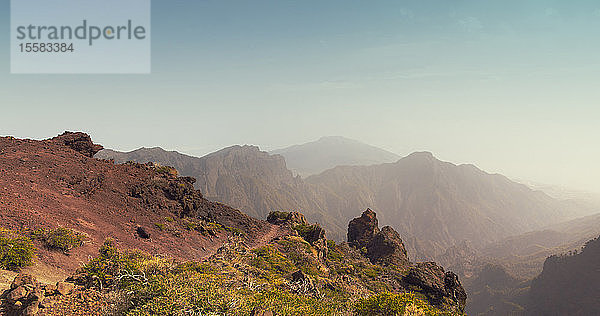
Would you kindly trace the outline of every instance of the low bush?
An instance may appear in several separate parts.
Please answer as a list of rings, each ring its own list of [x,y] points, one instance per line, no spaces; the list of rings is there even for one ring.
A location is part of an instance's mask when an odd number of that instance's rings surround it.
[[[99,288],[97,289],[114,288],[123,288],[138,282],[147,282],[146,272],[144,271],[152,257],[139,251],[125,252],[120,252],[116,247],[111,239],[107,239],[99,251],[99,256],[90,261],[77,271],[81,277],[78,282],[84,285]]]
[[[84,243],[87,238],[85,234],[69,229],[63,227],[49,230],[43,229],[38,229],[32,233],[33,238],[39,240],[43,243],[46,248],[53,250],[59,250],[65,253],[69,253],[72,249],[83,246]]]
[[[20,268],[33,264],[34,250],[35,248],[31,239],[27,237],[17,235],[10,231],[4,229],[0,229],[0,268],[7,270],[17,270]]]

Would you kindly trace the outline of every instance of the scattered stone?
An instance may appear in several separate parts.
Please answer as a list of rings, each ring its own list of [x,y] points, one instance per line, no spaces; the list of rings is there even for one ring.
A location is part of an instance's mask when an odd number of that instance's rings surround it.
[[[137,226],[136,231],[138,236],[143,239],[149,239],[150,237],[150,235],[145,228],[141,226]]]
[[[27,284],[34,285],[37,283],[36,279],[32,275],[26,274],[19,274],[14,280],[12,284],[11,285],[11,289],[14,289],[20,286],[27,285]]]
[[[70,294],[73,290],[75,286],[73,283],[63,282],[57,282],[56,287],[57,285],[57,291],[62,295],[66,295]]]
[[[28,292],[25,286],[19,286],[11,291],[8,295],[7,297],[10,301],[14,302],[26,299],[28,295]]]
[[[44,286],[44,291],[46,296],[50,296],[54,294],[55,293],[57,289],[56,284],[48,284]]]
[[[25,308],[22,314],[22,315],[26,316],[30,316],[37,315],[39,311],[39,305],[37,302],[33,302],[32,304]]]

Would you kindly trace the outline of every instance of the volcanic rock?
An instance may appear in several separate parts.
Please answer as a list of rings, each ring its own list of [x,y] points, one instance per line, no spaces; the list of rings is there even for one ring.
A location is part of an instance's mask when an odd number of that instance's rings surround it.
[[[52,138],[52,140],[61,143],[82,154],[88,157],[92,157],[98,152],[103,149],[103,146],[99,145],[93,143],[90,136],[84,133],[80,132],[68,132],[68,131],[56,137]]]
[[[443,305],[448,298],[458,305],[461,311],[465,309],[467,295],[456,275],[452,272],[445,272],[443,267],[439,266],[434,262],[415,263],[404,280],[407,284],[416,286],[423,289],[425,295],[438,304]]]
[[[389,226],[386,226],[372,238],[367,247],[367,255],[372,262],[384,264],[401,266],[409,263],[409,261],[406,250],[398,232],[397,232]]]
[[[268,214],[267,218],[267,222],[276,225],[288,225],[291,227],[298,225],[309,225],[303,214],[296,212],[287,212],[273,211]]]
[[[140,226],[139,225],[136,229],[136,232],[139,237],[145,239],[149,239],[150,237],[150,235],[144,227]]]
[[[348,234],[347,232],[348,241],[351,245],[359,249],[367,246],[373,238],[374,235],[379,232],[378,221],[376,217],[376,213],[371,210],[372,209],[368,209],[362,213],[361,217],[353,219],[348,225]]]

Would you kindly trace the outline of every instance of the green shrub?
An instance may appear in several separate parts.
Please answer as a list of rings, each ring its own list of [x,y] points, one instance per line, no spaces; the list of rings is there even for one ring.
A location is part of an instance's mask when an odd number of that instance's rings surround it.
[[[251,260],[251,265],[268,272],[271,274],[274,274],[278,276],[296,271],[297,269],[293,262],[286,257],[280,252],[272,246],[264,246],[251,251],[257,256]]]
[[[99,256],[93,259],[77,271],[85,277],[85,285],[95,287],[101,289],[115,287],[123,288],[131,285],[137,282],[143,282],[147,281],[143,268],[146,266],[145,262],[151,260],[150,256],[139,251],[127,252],[121,252],[116,248],[112,239],[107,239],[99,251]]]
[[[154,168],[155,169],[157,173],[171,176],[176,177],[178,176],[178,173],[176,169],[172,167],[168,166],[155,165]]]
[[[163,223],[157,223],[153,224],[161,231],[164,231],[166,227],[167,226]]]
[[[10,231],[4,229],[0,229],[0,268],[8,270],[15,270],[33,264],[34,250],[35,248],[31,239],[24,236],[19,236]]]
[[[73,249],[79,247],[83,245],[86,239],[86,235],[66,228],[58,228],[50,230],[38,230],[33,233],[33,235],[40,239],[45,246],[49,249],[62,251],[65,253],[69,253]]]
[[[360,316],[393,316],[416,315],[436,316],[439,315],[448,315],[447,313],[443,313],[433,307],[423,299],[412,293],[405,293],[397,294],[389,292],[385,292],[371,296],[367,298],[360,299],[355,305],[355,313]]]
[[[169,216],[165,217],[165,219],[166,221],[171,223],[174,222],[174,218]]]

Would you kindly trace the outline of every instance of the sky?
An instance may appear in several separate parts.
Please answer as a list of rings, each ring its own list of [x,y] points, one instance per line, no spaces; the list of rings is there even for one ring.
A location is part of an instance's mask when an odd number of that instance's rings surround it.
[[[489,1],[432,0],[416,1],[250,1],[152,0],[152,73],[148,75],[10,75],[10,51],[9,0],[1,1],[0,64],[0,135],[40,139],[52,137],[66,130],[87,131],[97,143],[119,150],[158,146],[200,156],[233,144],[254,144],[268,150],[311,141],[326,135],[342,135],[404,155],[426,149],[445,161],[474,164],[487,171],[512,177],[600,193],[600,145],[600,2],[547,0]]]

